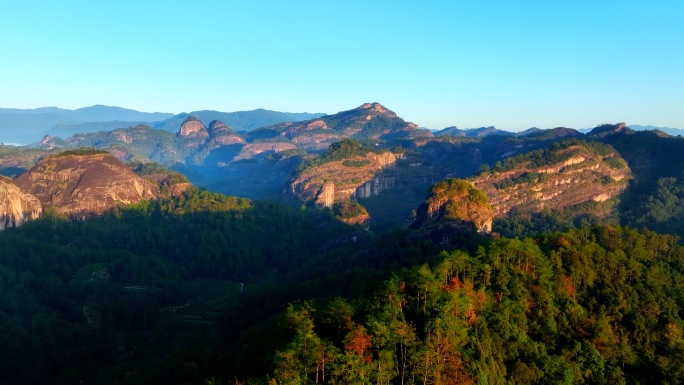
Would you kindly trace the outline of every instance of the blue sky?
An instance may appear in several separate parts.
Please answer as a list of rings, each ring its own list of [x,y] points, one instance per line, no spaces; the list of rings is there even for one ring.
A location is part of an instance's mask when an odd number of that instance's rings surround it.
[[[4,3],[0,15],[0,38],[3,53],[0,63],[0,107],[29,108],[52,106],[72,109],[97,104],[113,105],[145,111],[178,112],[206,109],[233,111],[263,108],[282,111],[335,113],[377,100],[406,120],[429,128],[494,126],[516,131],[535,126],[543,128],[562,126],[585,129],[607,121],[684,128],[684,1],[420,1],[241,1],[38,1],[24,0]]]

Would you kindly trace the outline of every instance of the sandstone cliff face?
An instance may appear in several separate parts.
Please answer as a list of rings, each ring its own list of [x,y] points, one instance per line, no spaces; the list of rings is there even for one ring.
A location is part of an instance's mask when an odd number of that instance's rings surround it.
[[[418,207],[415,220],[411,227],[417,228],[436,223],[449,223],[464,227],[471,226],[480,233],[491,233],[494,212],[484,193],[476,189],[472,183],[464,180],[456,179],[447,179],[433,185],[425,202]]]
[[[396,177],[393,175],[377,175],[367,182],[356,188],[355,192],[352,195],[359,198],[368,198],[372,196],[376,196],[386,190],[396,187]]]
[[[54,148],[58,147],[62,144],[58,138],[54,138],[48,135],[45,135],[41,140],[39,143],[40,147],[47,150],[50,150]]]
[[[612,148],[596,143],[594,148],[580,142],[566,147],[548,151],[545,156],[556,160],[537,167],[532,159],[525,160],[509,169],[502,171],[487,172],[473,180],[474,185],[486,193],[497,217],[505,216],[513,207],[519,207],[531,212],[538,212],[545,208],[554,209],[563,208],[590,201],[599,202],[605,201],[617,196],[626,189],[631,172],[626,163]]]
[[[246,143],[244,139],[236,134],[235,132],[222,122],[217,120],[213,120],[215,121],[210,122],[209,126],[207,130],[212,142],[216,145],[223,145],[242,144]]]
[[[34,195],[39,199],[43,207],[55,207],[58,212],[74,217],[81,218],[99,214],[118,205],[125,205],[159,197],[160,193],[159,188],[149,181],[139,176],[111,155],[106,153],[89,155],[60,155],[47,158],[16,179],[17,186]]]
[[[321,188],[319,192],[316,197],[316,201],[315,202],[317,206],[327,207],[330,208],[333,206],[335,199],[335,186],[334,182],[330,181],[326,181]]]
[[[389,151],[380,154],[368,153],[364,156],[358,156],[348,159],[330,162],[305,170],[290,183],[290,192],[304,201],[313,201],[320,206],[330,207],[336,202],[347,200],[356,194],[360,187],[362,191],[366,191],[365,185],[369,183],[373,184],[372,180],[382,170],[393,166],[397,160],[397,156]]]
[[[9,178],[0,177],[0,231],[10,227],[17,227],[29,220],[36,219],[42,214],[42,206],[38,198],[23,191],[18,187]]]
[[[192,138],[206,138],[210,135],[207,129],[201,121],[201,120],[191,115],[189,115],[182,124],[180,130],[179,134],[181,137]]]

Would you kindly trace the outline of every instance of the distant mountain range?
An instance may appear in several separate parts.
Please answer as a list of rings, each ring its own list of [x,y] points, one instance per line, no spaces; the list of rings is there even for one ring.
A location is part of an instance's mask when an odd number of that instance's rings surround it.
[[[221,120],[237,131],[247,131],[284,122],[294,122],[321,117],[324,113],[288,113],[259,109],[251,111],[230,112],[208,111],[199,111],[174,115],[170,113],[149,113],[117,107],[98,105],[73,110],[63,109],[55,107],[46,107],[34,109],[22,109],[0,108],[0,142],[6,143],[29,144],[37,142],[45,135],[67,138],[77,133],[88,133],[102,131],[111,131],[118,128],[134,127],[140,124],[146,124],[152,127],[174,132],[178,130],[185,119],[190,115],[196,116],[207,125],[213,120]]]
[[[455,126],[453,126],[434,132],[435,136],[462,136],[467,137],[478,138],[490,135],[512,136],[516,135],[515,133],[497,129],[493,126],[483,127],[478,128],[460,129]]]
[[[46,135],[65,139],[75,134],[106,131],[137,126],[141,124],[171,132],[177,132],[187,117],[191,115],[199,119],[206,127],[214,120],[221,121],[233,130],[243,134],[259,128],[268,127],[287,122],[301,122],[326,116],[324,113],[292,113],[259,109],[248,111],[226,112],[203,110],[177,114],[157,112],[149,113],[113,106],[95,105],[73,110],[51,107],[45,107],[30,109],[0,108],[0,142],[8,144],[19,144],[24,145],[36,143]],[[438,130],[431,130],[435,136],[457,136],[479,138],[492,135],[503,136],[524,136],[542,131],[535,127],[517,133],[498,129],[493,126],[463,129],[453,126]],[[684,129],[653,126],[654,125],[630,125],[634,131],[658,130],[673,136],[684,135]],[[582,133],[589,133],[593,128],[576,130]]]
[[[451,126],[440,130],[433,130],[435,136],[458,136],[474,138],[479,138],[492,135],[507,136],[515,136],[519,137],[546,131],[536,127],[533,127],[523,131],[517,132],[513,132],[504,130],[500,130],[492,126],[476,128],[460,129],[455,126]],[[663,127],[648,125],[629,125],[630,128],[635,131],[660,131],[673,136],[684,135],[684,129]],[[584,134],[591,132],[595,128],[585,128],[579,129],[577,131]]]
[[[661,131],[673,136],[677,136],[679,135],[684,136],[684,129],[675,128],[661,127],[649,125],[630,125],[629,127],[636,131],[643,131],[648,130],[652,131],[655,130]]]
[[[38,141],[54,127],[60,125],[76,125],[88,122],[110,122],[114,121],[127,122],[152,122],[164,120],[174,116],[169,113],[148,113],[117,107],[97,105],[74,110],[62,109],[54,107],[48,107],[24,110],[20,109],[0,109],[0,142],[10,143],[29,144]]]
[[[630,128],[635,131],[660,131],[673,136],[684,136],[684,129],[674,128],[662,127],[651,125],[629,125],[629,129]],[[590,132],[596,128],[585,128],[583,129],[579,129],[578,131],[585,134]]]

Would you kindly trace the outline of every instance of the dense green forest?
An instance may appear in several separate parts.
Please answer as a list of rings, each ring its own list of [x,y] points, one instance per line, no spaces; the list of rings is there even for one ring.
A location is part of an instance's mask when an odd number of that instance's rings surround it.
[[[71,383],[91,377],[134,351],[127,337],[170,322],[162,309],[182,306],[208,294],[197,281],[205,278],[207,286],[219,288],[223,296],[236,293],[239,282],[244,283],[245,291],[263,284],[314,260],[326,242],[354,230],[332,221],[293,211],[280,205],[224,196],[194,189],[182,197],[157,200],[114,210],[101,217],[86,221],[72,222],[49,208],[43,218],[16,229],[0,232],[0,339],[4,343],[0,356],[1,383]],[[211,309],[221,311],[224,300]]]
[[[681,383],[684,379],[684,321],[684,252],[676,237],[614,226],[580,228],[519,239],[470,234],[468,242],[438,243],[413,230],[395,230],[379,235],[339,223],[324,211],[295,210],[275,204],[231,197],[193,189],[181,197],[161,199],[111,211],[100,218],[73,222],[49,210],[42,219],[0,233],[0,362],[1,384],[55,383],[141,384],[146,383],[352,384],[563,383]]]
[[[456,249],[443,251],[429,262],[395,271],[371,297],[346,300],[341,298],[320,302],[304,302],[290,306],[282,315],[282,326],[290,329],[292,337],[274,356],[273,378],[280,384],[326,383],[438,384],[499,383],[525,384],[622,383],[681,383],[684,379],[684,341],[682,337],[684,254],[675,237],[617,227],[583,228],[533,239],[493,239],[486,242],[474,253]]]

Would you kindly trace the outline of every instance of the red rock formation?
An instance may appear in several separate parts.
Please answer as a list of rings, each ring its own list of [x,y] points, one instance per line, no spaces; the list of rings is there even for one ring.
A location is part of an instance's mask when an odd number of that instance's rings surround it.
[[[524,161],[508,170],[504,171],[484,173],[472,181],[476,187],[486,193],[497,217],[502,217],[514,207],[522,207],[533,212],[538,212],[545,208],[554,209],[563,208],[590,201],[601,202],[616,197],[627,188],[627,181],[631,176],[631,172],[625,161],[613,150],[606,147],[606,152],[600,152],[587,145],[579,143],[568,147],[555,150],[548,155],[562,160],[535,167],[531,161]]]
[[[221,145],[242,144],[246,143],[244,139],[235,133],[235,132],[222,122],[217,120],[213,120],[215,121],[210,122],[208,129],[208,133],[211,138],[212,142],[216,145]]]
[[[204,125],[201,120],[191,115],[189,115],[182,124],[180,130],[179,134],[181,137],[192,138],[207,138],[209,135],[209,133]]]
[[[125,205],[159,197],[160,193],[159,188],[151,182],[139,176],[107,152],[88,155],[59,155],[46,158],[34,167],[17,178],[15,183],[22,189],[36,196],[41,202],[43,207],[54,207],[61,213],[80,218],[99,214],[118,205]]]
[[[432,224],[443,222],[448,222],[472,226],[480,233],[491,233],[494,214],[492,207],[487,200],[487,196],[470,182],[458,179],[447,179],[433,185],[425,202],[418,207],[415,222],[410,226],[417,228]]]
[[[332,206],[333,202],[346,200],[357,193],[357,189],[372,181],[375,176],[385,168],[393,166],[397,159],[396,155],[390,152],[386,152],[378,154],[370,152],[363,156],[359,156],[348,159],[330,162],[305,170],[290,183],[290,189],[294,195],[304,200],[315,200],[317,204],[328,207]]]
[[[14,227],[19,226],[26,221],[38,218],[42,213],[42,206],[37,197],[21,190],[12,180],[0,176],[0,231],[10,227]]]

